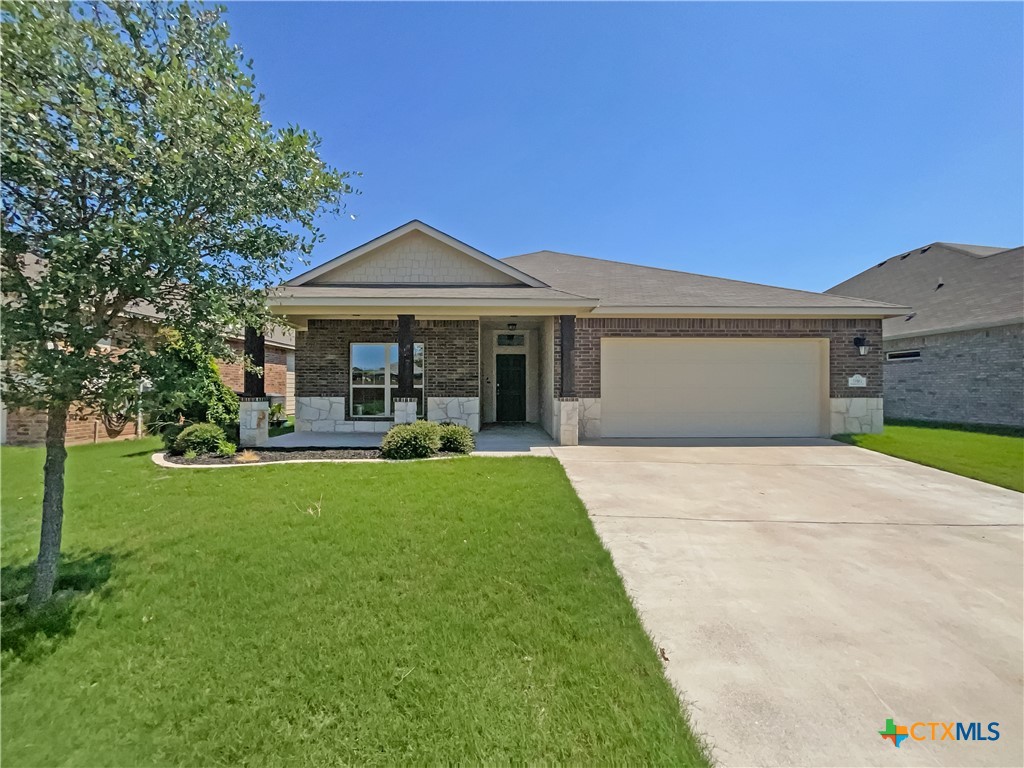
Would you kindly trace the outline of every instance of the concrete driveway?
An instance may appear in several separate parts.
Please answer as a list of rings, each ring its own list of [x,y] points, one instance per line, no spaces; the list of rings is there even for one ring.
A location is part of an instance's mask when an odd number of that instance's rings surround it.
[[[1023,495],[829,440],[756,441],[635,441],[553,449],[589,510],[596,529],[610,551],[651,637],[668,654],[667,673],[689,706],[697,730],[706,735],[721,765],[886,766],[1024,765],[1022,601],[1024,597]],[[878,734],[889,717],[899,725],[951,721],[999,723],[997,741],[905,740],[899,749]],[[914,734],[927,737],[931,727],[922,726]]]

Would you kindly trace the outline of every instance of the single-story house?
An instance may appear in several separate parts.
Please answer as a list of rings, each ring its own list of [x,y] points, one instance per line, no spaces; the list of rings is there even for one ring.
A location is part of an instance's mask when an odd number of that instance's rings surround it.
[[[938,242],[891,257],[825,292],[908,305],[913,311],[883,320],[884,390],[887,413],[895,418],[1024,427],[1024,246],[1006,248]]]
[[[394,423],[424,418],[462,423],[476,430],[489,423],[538,423],[560,444],[574,444],[582,437],[816,437],[834,433],[878,431],[882,429],[882,319],[907,313],[908,308],[879,302],[774,287],[548,251],[496,259],[420,221],[412,221],[292,279],[270,296],[270,307],[296,329],[295,374],[296,430],[314,432],[385,431]]]

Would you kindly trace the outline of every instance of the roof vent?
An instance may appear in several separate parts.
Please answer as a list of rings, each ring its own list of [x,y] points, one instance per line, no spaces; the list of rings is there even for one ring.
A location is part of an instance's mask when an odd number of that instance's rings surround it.
[[[909,321],[913,319],[916,315],[916,313],[911,313],[904,318],[905,321]]]
[[[924,253],[931,249],[932,245],[931,247],[930,245],[925,247],[920,250],[920,253]]]
[[[900,260],[905,260],[911,253],[909,252],[905,254],[904,254],[899,257]]]
[[[887,262],[885,261],[882,262],[876,265],[876,268],[884,266]]]
[[[944,286],[944,283],[941,277],[940,277],[936,286],[934,290],[936,290],[936,291],[940,289]]]

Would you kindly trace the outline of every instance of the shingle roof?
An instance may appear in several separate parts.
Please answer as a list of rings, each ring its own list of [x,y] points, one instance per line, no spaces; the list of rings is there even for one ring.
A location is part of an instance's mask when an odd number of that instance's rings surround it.
[[[1024,321],[1024,246],[1000,248],[938,242],[890,258],[829,289],[828,294],[860,297],[912,306],[913,314],[883,320],[883,332],[888,337],[900,337],[1006,324]]]
[[[885,309],[887,305],[874,301],[769,286],[708,276],[549,251],[541,251],[502,259],[508,263],[559,290],[600,300],[601,307],[722,307],[793,308],[829,310],[843,308]]]

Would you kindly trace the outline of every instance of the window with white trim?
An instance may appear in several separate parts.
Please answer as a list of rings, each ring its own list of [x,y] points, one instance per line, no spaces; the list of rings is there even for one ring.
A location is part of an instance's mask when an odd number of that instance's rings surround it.
[[[891,351],[886,353],[886,361],[899,361],[919,359],[921,356],[921,350],[903,350],[901,351]]]
[[[398,396],[398,343],[352,343],[350,347],[350,411],[353,418],[385,417],[393,415],[393,398]],[[422,417],[424,413],[424,344],[415,342],[413,353],[413,371],[414,395],[417,399],[417,415]]]

